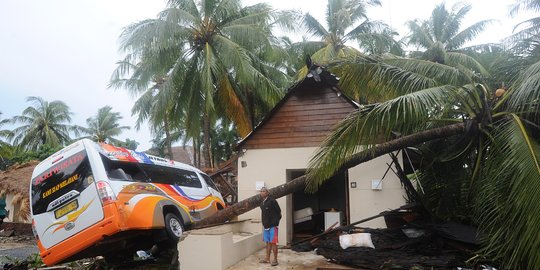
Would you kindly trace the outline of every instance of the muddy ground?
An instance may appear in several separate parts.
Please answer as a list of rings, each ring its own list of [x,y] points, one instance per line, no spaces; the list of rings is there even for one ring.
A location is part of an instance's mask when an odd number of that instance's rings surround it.
[[[38,249],[33,236],[21,235],[23,236],[18,236],[4,237],[0,236],[0,262],[19,259],[20,260],[26,259],[27,257],[32,255],[38,253]]]

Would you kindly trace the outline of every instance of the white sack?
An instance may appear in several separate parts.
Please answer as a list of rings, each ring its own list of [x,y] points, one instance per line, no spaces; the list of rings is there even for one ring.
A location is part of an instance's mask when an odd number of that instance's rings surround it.
[[[368,247],[373,249],[375,248],[372,241],[370,233],[357,233],[355,234],[346,234],[342,235],[339,237],[340,245],[342,249],[346,249],[349,247]]]

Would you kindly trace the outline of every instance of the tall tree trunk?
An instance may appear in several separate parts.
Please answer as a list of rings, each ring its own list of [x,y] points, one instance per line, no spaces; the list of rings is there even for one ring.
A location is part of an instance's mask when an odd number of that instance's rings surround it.
[[[197,151],[198,147],[196,140],[193,140],[193,145],[192,149],[193,153],[192,152],[193,158],[193,164],[195,167],[199,167],[198,160],[198,154],[197,156],[198,150]]]
[[[248,88],[246,92],[247,100],[247,105],[248,115],[250,123],[250,127],[252,130],[256,123],[255,122],[255,110],[253,92],[249,89]]]
[[[342,171],[378,157],[404,148],[413,146],[436,139],[448,137],[463,133],[465,129],[465,123],[457,123],[412,134],[380,144],[372,148],[358,153],[354,155],[346,162],[341,166],[338,172]],[[209,225],[222,223],[234,217],[252,210],[260,205],[261,199],[258,194],[237,203],[217,213],[194,224],[191,228],[198,228]],[[269,190],[269,195],[276,199],[291,193],[301,190],[305,188],[307,177],[304,175],[290,181],[285,184],[275,187]]]
[[[210,167],[211,165],[210,152],[210,121],[209,117],[206,113],[203,117],[203,154],[204,166],[206,167]]]
[[[164,127],[166,144],[169,157],[169,159],[173,160],[174,159],[172,149],[172,142],[170,132],[169,122],[168,118],[168,114],[167,112],[164,121]]]

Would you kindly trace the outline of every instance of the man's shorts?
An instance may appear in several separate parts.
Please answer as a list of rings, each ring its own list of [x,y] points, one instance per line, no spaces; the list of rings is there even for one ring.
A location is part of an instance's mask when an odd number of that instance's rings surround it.
[[[263,241],[267,243],[272,243],[277,244],[278,242],[278,227],[271,227],[266,229],[264,229],[263,232]]]

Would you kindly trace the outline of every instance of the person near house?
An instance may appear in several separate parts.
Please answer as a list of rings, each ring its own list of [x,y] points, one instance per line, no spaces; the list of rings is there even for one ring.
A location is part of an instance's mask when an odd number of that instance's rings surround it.
[[[267,188],[263,187],[260,191],[260,195],[262,199],[261,205],[260,205],[262,217],[261,218],[264,229],[263,234],[263,240],[266,244],[266,258],[260,261],[260,263],[270,263],[270,256],[273,251],[274,254],[273,261],[271,261],[271,265],[274,266],[278,265],[277,258],[278,248],[277,250],[278,238],[278,228],[281,217],[281,210],[277,201],[273,198],[269,197],[269,193]]]
[[[6,209],[6,201],[5,197],[0,197],[0,225],[2,225],[4,218],[8,215],[8,211]]]

